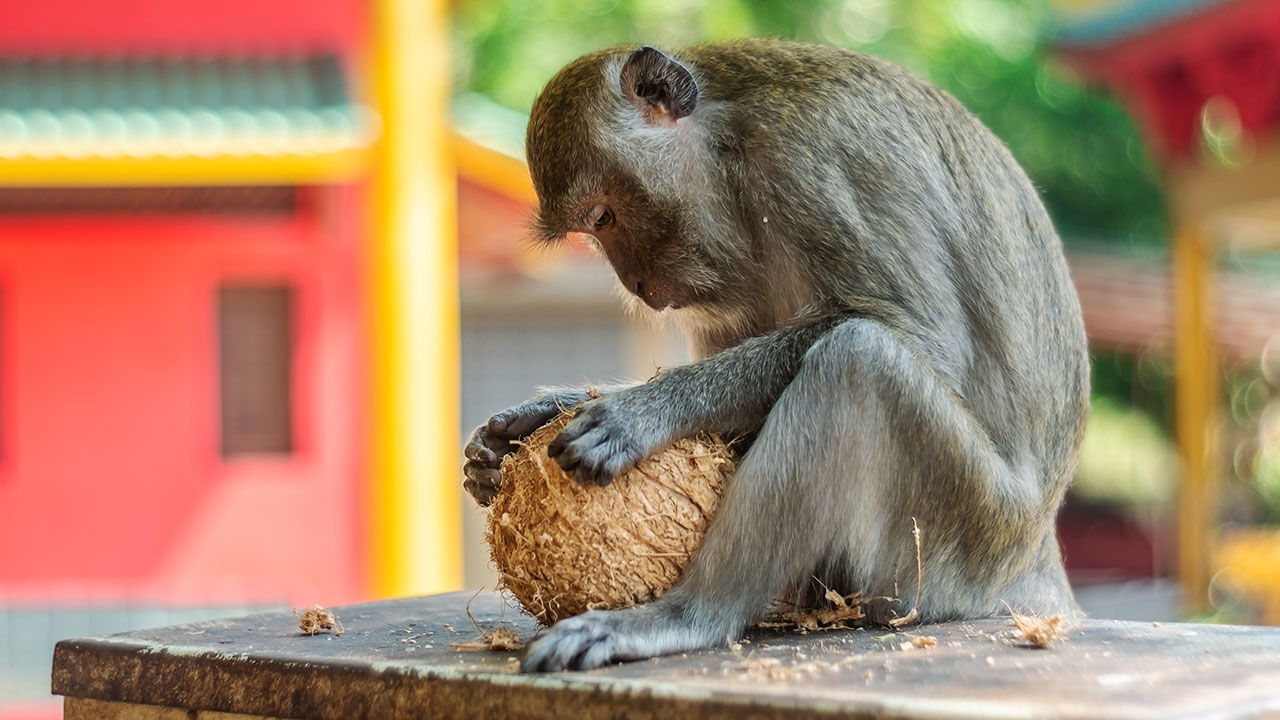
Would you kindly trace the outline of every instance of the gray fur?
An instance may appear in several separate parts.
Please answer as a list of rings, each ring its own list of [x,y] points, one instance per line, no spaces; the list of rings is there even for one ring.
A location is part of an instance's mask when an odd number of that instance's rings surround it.
[[[583,668],[721,643],[734,637],[780,593],[808,594],[816,580],[835,590],[901,598],[879,609],[883,620],[915,609],[924,622],[1006,613],[1007,609],[1058,614],[1075,608],[1054,535],[1054,518],[1073,472],[1088,406],[1087,352],[1080,312],[1056,235],[1032,186],[1003,145],[954,99],[899,68],[854,52],[769,39],[692,46],[669,54],[697,83],[696,103],[684,84],[667,93],[647,87],[640,97],[679,97],[680,118],[643,105],[620,81],[637,48],[611,48],[573,62],[551,81],[533,107],[526,150],[540,202],[537,233],[548,242],[578,231],[594,238],[638,306],[681,324],[700,360],[586,403],[583,412],[551,445],[552,456],[582,481],[605,483],[673,440],[700,431],[753,435],[715,520],[679,583],[661,599],[633,610],[590,613],[558,623],[530,645],[525,670]],[[506,411],[477,431],[467,449],[467,490],[487,504],[501,479],[496,465],[511,443],[549,417],[555,404],[585,399],[585,394],[564,392]],[[913,521],[922,529],[922,575],[918,602]],[[645,50],[643,75],[661,75],[661,56]],[[606,226],[582,224],[608,207]]]

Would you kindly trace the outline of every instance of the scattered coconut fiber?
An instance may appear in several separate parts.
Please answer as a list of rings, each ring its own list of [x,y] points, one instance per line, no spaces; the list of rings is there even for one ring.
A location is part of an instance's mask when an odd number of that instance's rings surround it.
[[[328,630],[334,630],[334,636],[341,636],[344,631],[342,625],[333,612],[319,605],[315,605],[300,611],[294,610],[299,619],[299,627],[302,632],[308,635],[313,635]]]
[[[488,650],[493,651],[510,651],[522,649],[524,644],[518,634],[512,628],[500,626],[484,634],[479,641],[459,643],[451,643],[451,647],[458,651]]]
[[[1060,614],[1046,618],[1022,615],[1015,612],[1012,616],[1016,636],[1037,648],[1046,648],[1057,640],[1065,638],[1066,632],[1062,624],[1063,618]]]
[[[794,628],[805,632],[818,630],[845,629],[864,625],[866,618],[863,600],[859,594],[844,595],[834,590],[828,589],[824,597],[830,604],[830,607],[796,608],[776,613],[770,617],[757,623],[758,627],[773,628]]]
[[[546,447],[573,418],[569,410],[526,438],[521,447],[502,461],[502,485],[489,513],[486,535],[502,587],[510,592],[532,616],[545,625],[593,609],[617,609],[653,600],[673,586],[713,517],[734,462],[727,444],[708,435],[684,439],[645,460],[604,487],[577,482],[547,456]]]
[[[937,642],[936,637],[930,636],[917,636],[899,644],[902,651],[907,651],[920,648],[933,647],[937,647]]]

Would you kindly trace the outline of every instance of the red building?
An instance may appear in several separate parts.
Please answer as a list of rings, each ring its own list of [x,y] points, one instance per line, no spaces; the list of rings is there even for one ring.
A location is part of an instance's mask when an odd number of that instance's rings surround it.
[[[357,559],[361,502],[352,483],[361,460],[360,316],[359,187],[351,185],[377,129],[348,80],[365,30],[361,6],[349,0],[322,0],[305,4],[228,0],[215,6],[138,0],[126,3],[5,3],[0,43],[0,333],[0,592],[12,599],[155,600],[166,603],[279,602],[315,597],[350,600],[366,594]]]
[[[255,606],[349,601],[456,586],[460,580],[456,500],[456,267],[452,176],[445,147],[443,3],[384,0],[224,0],[214,3],[149,0],[28,2],[0,0],[0,640],[0,715],[15,702],[47,695],[47,657],[54,639]]]

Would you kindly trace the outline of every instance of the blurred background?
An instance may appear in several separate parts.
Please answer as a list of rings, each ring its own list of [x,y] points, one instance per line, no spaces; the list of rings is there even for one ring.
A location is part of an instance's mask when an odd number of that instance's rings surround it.
[[[899,62],[953,93],[1005,141],[1038,186],[1064,240],[1092,342],[1094,405],[1076,480],[1058,528],[1080,602],[1096,616],[1280,624],[1280,46],[1280,0],[458,0],[187,0],[0,0],[0,719],[58,717],[47,679],[55,640],[245,612],[494,585],[476,507],[459,492],[462,438],[492,413],[530,396],[537,386],[642,378],[686,358],[682,343],[621,314],[610,270],[579,246],[537,252],[521,241],[534,199],[521,159],[525,115],[540,86],[569,59],[609,44],[640,41],[666,46],[763,33],[860,49]]]

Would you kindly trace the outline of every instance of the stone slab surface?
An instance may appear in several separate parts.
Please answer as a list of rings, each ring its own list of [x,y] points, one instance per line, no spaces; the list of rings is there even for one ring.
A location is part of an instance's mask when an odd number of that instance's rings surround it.
[[[1064,640],[1039,650],[1014,639],[1009,619],[931,625],[896,633],[874,630],[810,632],[753,630],[740,645],[583,672],[520,675],[517,651],[460,651],[451,645],[479,640],[481,633],[505,624],[527,640],[537,630],[533,622],[492,594],[457,593],[332,608],[346,630],[341,634],[300,635],[296,616],[286,611],[59,642],[53,659],[53,693],[83,700],[179,708],[191,711],[285,718],[673,718],[1073,718],[1280,717],[1280,628],[1078,620]]]

